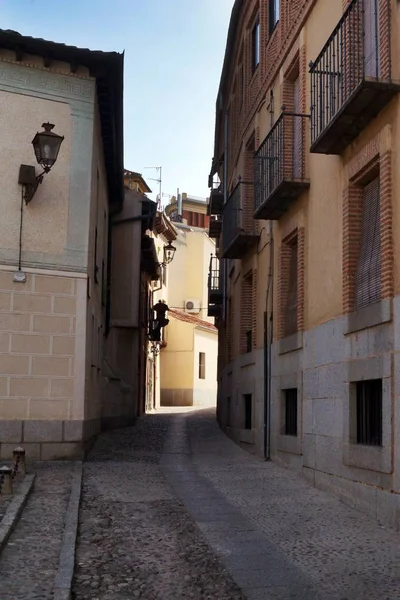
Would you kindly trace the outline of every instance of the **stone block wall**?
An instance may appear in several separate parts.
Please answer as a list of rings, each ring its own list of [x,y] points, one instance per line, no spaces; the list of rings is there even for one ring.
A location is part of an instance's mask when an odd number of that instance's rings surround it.
[[[85,331],[77,331],[76,322],[86,315],[86,280],[83,276],[54,274],[32,270],[26,274],[26,283],[13,282],[13,270],[4,268],[0,272],[0,456],[6,459],[17,443],[24,443],[31,458],[50,459],[79,454],[81,442],[86,438],[84,422]]]

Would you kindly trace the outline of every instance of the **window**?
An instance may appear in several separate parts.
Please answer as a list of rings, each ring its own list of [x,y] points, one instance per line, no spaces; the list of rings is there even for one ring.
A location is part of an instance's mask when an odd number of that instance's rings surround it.
[[[252,429],[252,394],[245,394],[244,397],[245,419],[245,429],[250,430]]]
[[[356,383],[356,408],[357,430],[357,444],[377,446],[382,446],[382,379],[361,381]]]
[[[288,246],[288,248],[290,255],[289,261],[288,286],[287,297],[285,309],[285,329],[284,333],[286,337],[297,332],[297,327],[298,283],[298,247],[297,236]]]
[[[357,262],[356,277],[356,289],[355,308],[357,310],[381,300],[381,264],[380,257],[381,253],[380,240],[380,192],[379,177],[373,180],[364,188],[363,197],[361,236],[360,250]]]
[[[206,357],[205,353],[201,352],[199,352],[199,379],[203,379],[203,381],[206,377]]]
[[[252,72],[254,72],[259,64],[260,60],[260,23],[258,18],[252,30],[252,54],[251,52],[252,60]]]
[[[284,411],[285,409],[284,418],[284,434],[290,436],[297,436],[297,389],[296,388],[284,390],[284,404],[285,402]]]
[[[253,351],[253,316],[255,308],[255,290],[253,290],[253,273],[251,270],[249,273],[243,276],[241,283],[241,303],[240,334],[240,353],[243,354]]]
[[[269,31],[270,35],[271,35],[276,26],[279,21],[280,9],[280,0],[269,0]]]
[[[245,333],[246,339],[246,352],[248,353],[252,351],[252,330],[250,330]]]

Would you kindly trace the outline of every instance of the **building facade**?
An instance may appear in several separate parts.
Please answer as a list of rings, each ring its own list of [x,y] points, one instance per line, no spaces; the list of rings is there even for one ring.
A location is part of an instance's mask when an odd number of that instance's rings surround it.
[[[212,311],[219,313],[218,419],[222,427],[236,440],[254,444],[259,454],[281,462],[304,474],[311,482],[389,524],[400,526],[399,382],[400,272],[395,233],[398,211],[397,127],[400,119],[398,98],[400,75],[396,60],[400,21],[397,3],[391,0],[357,0],[327,3],[322,0],[276,1],[236,0],[233,8],[217,103],[214,157],[210,179],[210,234],[219,239],[220,275]]]
[[[205,229],[208,229],[210,218],[207,211],[208,211],[207,199],[202,198],[183,193],[178,195],[178,199],[174,196],[172,197],[170,202],[165,208],[166,215],[174,222],[181,222],[191,227],[197,227]]]
[[[160,400],[162,406],[216,406],[217,378],[218,333],[213,317],[208,316],[208,276],[210,257],[215,254],[215,244],[203,228],[186,225],[186,218],[181,222],[172,223],[178,233],[174,243],[176,250],[174,259],[168,267],[163,291],[159,293],[169,306],[168,317],[170,322],[164,331],[164,343],[160,353]]]
[[[107,299],[109,232],[110,215],[121,209],[123,202],[123,56],[115,53],[93,52],[23,36],[11,31],[0,31],[2,147],[0,249],[0,456],[7,459],[17,443],[23,443],[30,459],[51,459],[81,455],[89,442],[101,430],[103,419],[102,393],[106,380],[102,370],[104,343],[107,327]],[[49,121],[55,125],[55,132],[64,137],[57,161],[50,172],[41,179],[35,163],[31,140],[41,124]],[[27,203],[28,192],[35,189],[37,194]],[[33,168],[33,180],[28,182],[27,177]]]

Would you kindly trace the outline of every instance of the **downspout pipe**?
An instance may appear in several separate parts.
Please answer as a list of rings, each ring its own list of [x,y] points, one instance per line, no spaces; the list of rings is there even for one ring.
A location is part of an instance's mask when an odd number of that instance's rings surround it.
[[[270,223],[270,261],[266,299],[265,335],[264,348],[264,371],[265,375],[264,398],[264,456],[265,460],[270,460],[271,417],[271,401],[272,375],[271,371],[272,365],[273,322],[273,303],[274,293],[273,280],[274,258],[274,250],[273,227]]]

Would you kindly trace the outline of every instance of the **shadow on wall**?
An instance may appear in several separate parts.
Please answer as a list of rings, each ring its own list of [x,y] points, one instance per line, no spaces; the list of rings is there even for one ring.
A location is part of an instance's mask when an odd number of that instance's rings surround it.
[[[189,389],[161,389],[161,407],[216,407],[216,390]]]

